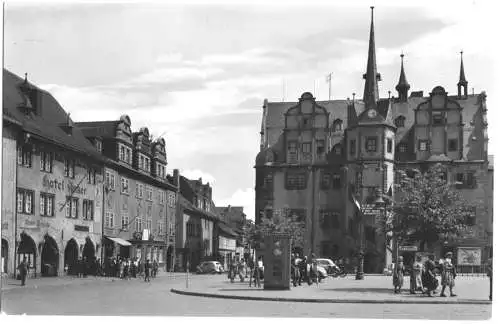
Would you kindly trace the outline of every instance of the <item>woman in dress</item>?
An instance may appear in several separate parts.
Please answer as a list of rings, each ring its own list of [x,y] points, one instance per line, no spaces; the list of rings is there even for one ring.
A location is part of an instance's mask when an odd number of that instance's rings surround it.
[[[434,256],[430,255],[428,260],[425,263],[423,271],[422,280],[423,287],[426,289],[425,293],[430,297],[431,297],[433,292],[437,289],[438,285],[438,281],[436,278],[435,272],[436,268],[434,261]]]
[[[395,267],[395,268],[393,275],[393,279],[394,291],[397,295],[397,293],[401,293],[401,289],[403,285],[404,281],[404,269],[403,258],[401,255],[398,259],[398,263]]]
[[[452,262],[452,256],[453,256],[452,252],[447,252],[442,264],[441,277],[441,284],[442,286],[441,297],[446,297],[445,288],[448,287],[450,291],[450,297],[458,296],[452,292],[455,285],[456,269]]]

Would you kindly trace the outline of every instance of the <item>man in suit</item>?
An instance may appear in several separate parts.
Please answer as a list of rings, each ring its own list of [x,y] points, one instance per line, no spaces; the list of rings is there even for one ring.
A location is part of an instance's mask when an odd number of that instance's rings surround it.
[[[25,257],[22,262],[19,264],[18,268],[21,279],[21,285],[24,286],[25,286],[26,279],[27,275],[28,269]]]

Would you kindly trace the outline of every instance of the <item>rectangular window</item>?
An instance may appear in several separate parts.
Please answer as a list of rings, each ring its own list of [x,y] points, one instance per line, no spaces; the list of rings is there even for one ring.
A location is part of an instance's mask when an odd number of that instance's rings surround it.
[[[70,178],[74,178],[75,176],[75,161],[71,159],[66,158],[65,160],[64,173],[65,176]]]
[[[139,160],[139,169],[142,169],[140,170],[144,169],[144,156],[142,155],[140,155]]]
[[[53,160],[53,155],[51,152],[47,152],[41,151],[40,154],[40,170],[43,171],[51,173],[52,172]]]
[[[349,145],[350,154],[351,156],[355,155],[356,151],[356,140],[350,140],[350,147]]]
[[[323,140],[317,140],[316,143],[317,158],[320,159],[324,157],[325,151],[325,141]]]
[[[96,139],[95,142],[95,147],[98,152],[102,152],[102,143],[101,141]]]
[[[121,193],[125,194],[129,194],[129,180],[127,178],[123,177],[121,177]]]
[[[147,199],[148,201],[152,201],[153,199],[153,190],[152,188],[148,186],[147,189]]]
[[[387,151],[388,153],[392,153],[392,149],[393,143],[392,139],[387,139]]]
[[[87,170],[87,183],[95,185],[96,183],[96,170],[90,167],[88,167]]]
[[[132,152],[130,148],[127,148],[126,151],[126,161],[128,164],[132,164]]]
[[[55,196],[52,194],[44,193],[40,193],[40,215],[50,217],[54,216],[54,202]]]
[[[286,189],[289,190],[302,190],[306,188],[306,173],[304,172],[288,172],[286,175]]]
[[[306,160],[310,160],[311,158],[311,142],[305,142],[307,143],[302,143],[302,150],[303,158]]]
[[[110,211],[106,211],[105,216],[105,227],[108,228],[113,228],[114,226],[114,216],[113,212]]]
[[[458,140],[456,139],[449,139],[448,142],[448,151],[452,152],[456,152],[458,149]]]
[[[144,190],[144,185],[141,183],[137,183],[136,186],[136,196],[137,198],[141,198],[142,200],[143,196]]]
[[[94,218],[94,201],[90,200],[85,200],[84,198],[83,203],[83,219],[86,220],[93,220]]]
[[[297,163],[297,142],[295,141],[289,141],[287,146],[287,150],[288,162],[291,163]]]
[[[406,153],[408,151],[408,147],[406,143],[401,143],[398,147],[399,152],[402,153]]]
[[[119,160],[122,161],[126,161],[125,151],[125,147],[122,145],[120,145],[119,148]]]
[[[145,158],[145,164],[146,162],[145,168],[147,172],[150,172],[151,165],[150,160],[149,158]]]
[[[122,230],[127,231],[128,231],[129,223],[129,216],[128,212],[123,212],[122,215],[121,222],[121,226]]]
[[[142,232],[143,228],[143,221],[142,217],[138,217],[140,216],[136,217],[135,227],[135,231],[138,232]]]
[[[16,196],[17,204],[17,212],[20,213],[29,214],[33,214],[33,212],[34,192],[30,190],[22,189],[18,188],[17,191],[17,198]]]
[[[332,185],[334,189],[338,189],[341,188],[341,179],[340,174],[333,174],[332,177]]]
[[[74,218],[74,219],[78,218],[78,198],[67,196],[66,199],[66,217],[69,218]]]
[[[321,174],[321,180],[320,185],[322,190],[327,190],[331,188],[331,174],[323,171]]]
[[[32,147],[29,145],[23,145],[25,146],[18,147],[18,158],[17,156],[18,165],[25,167],[31,168],[32,166]]]
[[[419,140],[419,151],[428,151],[429,149],[428,141],[426,140]]]
[[[473,172],[467,172],[466,176],[466,180],[465,183],[467,187],[472,188],[476,186],[476,182],[475,173]]]
[[[367,137],[366,140],[365,144],[365,148],[367,152],[376,152],[377,150],[377,138],[375,137]]]

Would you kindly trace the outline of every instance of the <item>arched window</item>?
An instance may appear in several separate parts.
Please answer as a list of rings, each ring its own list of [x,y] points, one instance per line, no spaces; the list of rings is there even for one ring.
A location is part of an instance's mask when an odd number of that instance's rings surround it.
[[[336,119],[333,124],[334,132],[338,132],[342,131],[342,120],[340,119]]]
[[[396,127],[404,127],[405,121],[406,118],[403,116],[399,116],[395,119],[395,123]]]

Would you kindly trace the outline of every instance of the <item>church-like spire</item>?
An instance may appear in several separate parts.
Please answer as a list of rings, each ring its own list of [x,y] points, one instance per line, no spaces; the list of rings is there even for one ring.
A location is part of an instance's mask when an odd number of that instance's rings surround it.
[[[401,69],[399,81],[397,85],[396,86],[396,90],[398,91],[399,99],[400,101],[405,102],[408,100],[408,92],[410,88],[410,84],[407,81],[404,69],[403,58],[404,58],[404,54],[400,54],[401,60]]]
[[[464,91],[464,95],[467,96],[468,94],[468,83],[465,77],[464,67],[463,62],[463,51],[460,52],[461,56],[461,60],[460,71],[459,81],[457,85],[458,87],[458,96],[461,97],[462,95],[462,87]]]
[[[365,85],[364,89],[363,100],[366,108],[375,108],[379,99],[378,85],[378,81],[381,81],[380,75],[377,71],[376,56],[375,49],[375,45],[374,26],[373,11],[374,7],[372,5],[371,10],[371,23],[369,44],[368,57],[367,68],[366,73],[363,77],[365,80]]]

